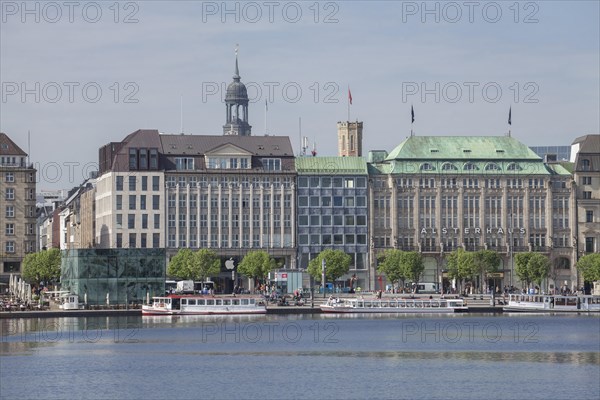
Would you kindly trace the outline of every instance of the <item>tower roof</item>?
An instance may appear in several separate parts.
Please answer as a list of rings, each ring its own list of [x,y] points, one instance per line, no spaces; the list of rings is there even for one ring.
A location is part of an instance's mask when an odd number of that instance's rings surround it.
[[[233,82],[229,84],[226,93],[225,101],[231,103],[243,103],[247,104],[248,100],[247,90],[244,84],[240,80],[241,78],[239,74],[238,59],[237,53],[236,51],[235,68],[233,78]]]

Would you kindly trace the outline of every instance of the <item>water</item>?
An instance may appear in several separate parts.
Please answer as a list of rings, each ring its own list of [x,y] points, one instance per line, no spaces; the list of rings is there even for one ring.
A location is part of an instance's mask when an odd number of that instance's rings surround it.
[[[316,316],[160,317],[117,317],[1,320],[0,399],[72,399],[169,399],[192,398],[223,399],[471,399],[600,399],[600,316],[510,314],[502,316],[467,314],[426,316]]]

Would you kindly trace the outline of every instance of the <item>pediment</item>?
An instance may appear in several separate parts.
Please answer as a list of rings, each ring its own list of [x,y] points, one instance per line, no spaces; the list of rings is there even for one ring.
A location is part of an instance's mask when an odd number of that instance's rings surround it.
[[[242,148],[237,146],[230,143],[226,143],[218,146],[209,150],[205,152],[205,155],[210,157],[223,156],[252,156],[252,153]]]

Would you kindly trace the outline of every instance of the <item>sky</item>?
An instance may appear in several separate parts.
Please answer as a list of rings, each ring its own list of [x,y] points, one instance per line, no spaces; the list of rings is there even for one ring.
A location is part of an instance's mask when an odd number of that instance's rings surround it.
[[[120,140],[137,129],[152,129],[171,134],[221,134],[225,119],[224,92],[233,75],[237,47],[241,80],[246,84],[251,101],[249,115],[253,135],[288,135],[296,153],[300,153],[300,136],[305,136],[320,156],[337,155],[337,121],[358,120],[364,123],[363,150],[391,150],[413,132],[417,135],[500,136],[508,132],[528,146],[570,145],[577,136],[600,132],[600,1],[511,1],[483,2],[343,1],[335,2],[297,1],[218,2],[206,1],[114,1],[30,2],[0,0],[0,128],[25,150],[38,170],[38,190],[76,187],[97,167],[99,147]],[[416,120],[411,126],[411,106]],[[511,108],[512,126],[507,124]]]

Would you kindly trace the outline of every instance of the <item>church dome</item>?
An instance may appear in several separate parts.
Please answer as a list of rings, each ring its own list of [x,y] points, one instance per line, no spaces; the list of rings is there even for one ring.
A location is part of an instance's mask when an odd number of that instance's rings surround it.
[[[240,81],[241,78],[239,74],[238,62],[236,53],[235,72],[233,78],[233,82],[229,84],[226,93],[225,102],[243,103],[248,103],[248,98],[246,86]]]

